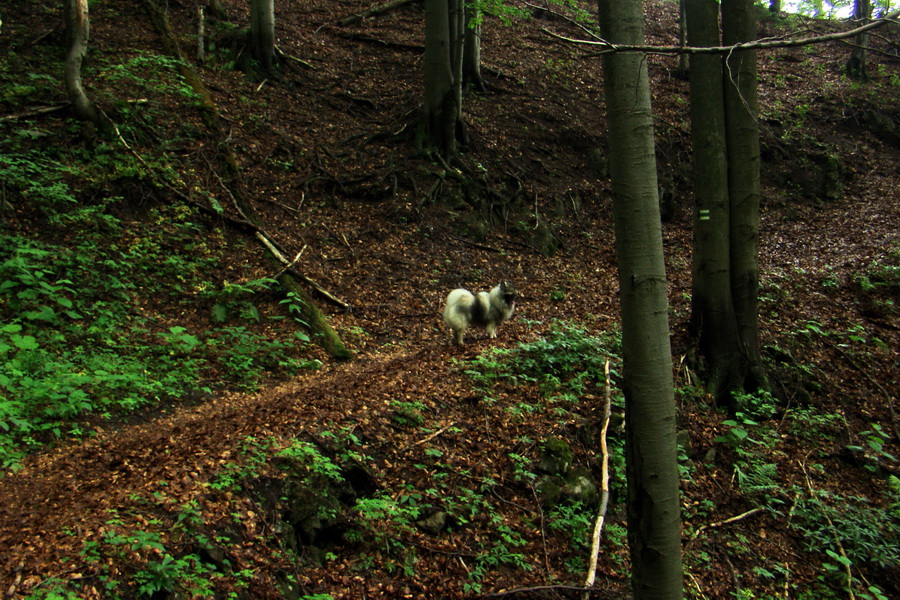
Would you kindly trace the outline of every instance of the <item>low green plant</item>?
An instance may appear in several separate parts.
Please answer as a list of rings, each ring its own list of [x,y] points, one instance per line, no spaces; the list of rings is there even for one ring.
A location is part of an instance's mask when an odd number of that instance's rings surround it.
[[[270,451],[276,441],[268,437],[262,439],[252,436],[248,436],[242,440],[238,456],[233,460],[224,464],[222,468],[211,478],[207,485],[214,490],[231,491],[240,490],[245,482],[258,476],[270,459]]]
[[[865,469],[875,472],[882,462],[896,463],[897,458],[885,450],[885,445],[891,440],[891,436],[879,423],[872,423],[871,429],[863,431],[857,434],[862,440],[863,444],[851,444],[847,446],[848,450],[862,454],[867,462]]]
[[[195,256],[175,254],[169,245],[175,239],[189,247],[198,244],[193,212],[175,208],[151,212],[159,222],[144,231],[111,231],[108,224],[93,232],[88,229],[68,247],[0,233],[0,399],[0,468],[14,468],[28,450],[59,437],[86,434],[79,421],[89,414],[110,415],[186,395],[195,390],[212,391],[198,383],[205,372],[215,372],[218,384],[251,388],[267,373],[293,374],[319,366],[319,362],[298,357],[310,339],[299,331],[276,338],[261,335],[241,326],[223,327],[198,333],[175,323],[160,332],[154,324],[158,316],[136,308],[147,293],[171,297],[174,304],[188,302],[184,293],[206,287],[200,275],[216,260],[214,251],[203,246]],[[43,208],[50,215],[70,214],[54,203]],[[86,219],[99,218],[100,211],[86,215]],[[165,286],[166,280],[177,282],[177,286]]]
[[[795,407],[790,409],[787,414],[788,420],[788,433],[795,437],[809,441],[816,440],[834,440],[847,425],[844,416],[838,413],[823,413],[814,407]]]
[[[466,372],[479,387],[489,389],[496,384],[502,382],[514,385],[537,384],[548,401],[572,399],[603,388],[605,380],[604,369],[607,359],[612,362],[611,376],[618,381],[617,366],[620,362],[621,342],[619,331],[614,331],[599,335],[592,335],[583,327],[574,323],[554,322],[547,336],[531,342],[525,342],[513,349],[495,348],[479,356],[467,366]]]
[[[335,482],[340,482],[344,479],[341,471],[341,467],[330,458],[324,455],[316,444],[303,440],[294,440],[291,444],[278,452],[277,456],[293,460],[290,464],[302,464],[307,471],[307,481],[309,482],[316,477]]]
[[[186,100],[199,101],[199,96],[180,73],[181,60],[167,55],[141,51],[135,51],[132,56],[121,62],[117,56],[115,62],[110,61],[103,65],[103,70],[98,77],[113,82],[122,82],[131,87],[137,86],[143,93],[152,92],[167,96],[176,93]]]
[[[549,529],[559,532],[567,536],[573,550],[579,552],[589,550],[595,516],[591,508],[579,502],[573,503],[563,503],[555,506],[547,513],[547,525]]]
[[[833,587],[836,583],[841,589],[850,590],[857,596],[878,599],[886,597],[880,588],[853,574],[860,569],[894,570],[900,567],[900,522],[884,509],[874,504],[867,498],[830,492],[826,490],[798,490],[796,494],[797,500],[791,513],[790,526],[803,535],[803,544],[808,551],[815,553],[824,553],[822,565],[823,571],[819,578],[823,587]]]
[[[391,414],[391,420],[400,427],[416,427],[420,426],[425,422],[425,418],[422,412],[426,407],[423,403],[416,401],[408,401],[392,400],[390,405],[394,408]]]
[[[405,494],[400,494],[396,500],[386,493],[382,493],[373,497],[357,499],[354,509],[358,517],[359,530],[348,533],[346,537],[351,541],[361,542],[364,540],[374,545],[386,560],[382,563],[389,572],[394,569],[401,569],[407,577],[413,574],[416,560],[415,548],[403,542],[403,536],[412,534],[414,530],[414,522],[420,515],[420,508],[416,502],[409,501]]]
[[[493,521],[496,538],[491,545],[487,546],[476,556],[474,565],[468,575],[469,580],[462,588],[468,593],[478,593],[481,589],[481,582],[489,571],[503,567],[529,571],[534,569],[524,552],[517,550],[527,545],[527,541],[516,531],[510,527],[502,523],[500,518],[496,517]]]
[[[224,323],[234,319],[241,319],[257,323],[262,319],[258,308],[254,302],[254,297],[258,292],[270,290],[277,282],[270,278],[263,278],[240,283],[224,282],[222,289],[215,293],[215,302],[212,308],[212,319],[219,323]]]
[[[107,595],[111,597],[121,597],[129,595],[136,597],[156,597],[162,593],[175,593],[193,597],[209,597],[213,594],[216,580],[223,578],[225,574],[192,553],[176,554],[169,548],[160,533],[154,530],[129,528],[121,518],[116,517],[107,521],[100,539],[84,541],[81,555],[88,564],[93,565],[97,572],[97,579],[102,582]],[[124,563],[133,568],[133,575],[126,580],[120,580],[115,575]],[[150,519],[145,522],[146,527],[162,527],[162,523],[156,519]],[[119,565],[116,571],[110,570],[113,564]]]

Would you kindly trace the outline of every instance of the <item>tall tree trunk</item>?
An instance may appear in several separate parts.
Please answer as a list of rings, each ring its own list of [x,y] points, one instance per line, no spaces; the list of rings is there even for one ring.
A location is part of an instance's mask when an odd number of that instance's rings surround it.
[[[634,598],[679,599],[682,593],[682,578],[679,481],[676,457],[674,395],[667,309],[667,292],[657,189],[654,140],[646,55],[613,52],[603,57],[612,182],[623,333],[624,387],[626,406],[626,465],[628,488],[627,510]],[[642,3],[631,0],[598,0],[602,36],[613,44],[643,44]]]
[[[69,47],[64,66],[64,79],[68,97],[73,106],[76,117],[81,120],[95,124],[100,124],[100,113],[84,91],[81,76],[81,66],[87,50],[90,28],[88,0],[65,0],[65,9],[66,36]]]
[[[691,335],[704,362],[703,374],[709,391],[719,400],[727,399],[731,391],[743,388],[745,368],[731,291],[730,238],[730,212],[728,190],[728,165],[726,155],[725,108],[721,57],[710,54],[696,54],[691,58],[690,81],[690,96],[695,206]],[[686,0],[689,46],[720,46],[717,0]]]
[[[748,377],[744,387],[754,390],[767,385],[760,355],[758,317],[760,186],[760,155],[757,119],[757,79],[756,52],[752,50],[739,50],[727,55],[724,61],[724,94],[726,121],[730,215],[730,248],[732,297],[744,354],[747,361]],[[726,46],[755,40],[757,25],[754,0],[721,0],[723,41]]]
[[[481,25],[479,21],[480,13],[474,6],[467,6],[465,10],[466,15],[465,38],[463,56],[463,89],[483,92],[487,90],[481,72]]]
[[[274,0],[250,0],[250,37],[251,55],[258,61],[261,68],[266,74],[274,74],[275,52],[275,21]]]
[[[425,86],[424,103],[417,138],[417,145],[422,151],[430,152],[433,147],[446,157],[454,157],[458,151],[458,135],[461,130],[461,82],[462,56],[461,47],[464,35],[459,25],[461,21],[459,12],[461,0],[425,0],[425,29],[424,78]]]
[[[867,49],[869,37],[868,31],[857,35],[854,41],[855,45],[845,66],[846,74],[852,79],[863,82],[868,81],[867,68]],[[856,26],[861,26],[869,21],[871,17],[871,0],[854,0],[854,18]]]

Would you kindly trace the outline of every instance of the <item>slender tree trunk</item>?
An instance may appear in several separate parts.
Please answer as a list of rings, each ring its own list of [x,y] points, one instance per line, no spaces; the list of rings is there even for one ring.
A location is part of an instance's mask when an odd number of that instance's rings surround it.
[[[263,71],[268,74],[274,73],[275,53],[275,21],[274,0],[251,0],[250,6],[251,10],[250,21],[250,38],[251,54],[259,63]]]
[[[463,55],[463,89],[483,92],[487,90],[481,72],[481,25],[478,21],[479,12],[476,8],[469,6],[466,10],[466,16],[465,39]]]
[[[654,141],[646,56],[632,53],[611,54],[603,57],[610,153],[623,334],[624,386],[626,405],[626,466],[628,486],[628,526],[632,569],[632,585],[635,599],[678,599],[682,593],[682,573],[679,490],[675,435],[675,411],[667,307],[667,293],[657,189]],[[602,36],[612,43],[642,44],[642,4],[633,0],[598,0]]]
[[[854,41],[855,46],[845,67],[846,72],[849,77],[854,80],[864,82],[868,80],[867,69],[867,49],[869,37],[868,31],[858,35]],[[854,14],[855,26],[862,26],[870,20],[871,16],[871,0],[854,0]]]
[[[691,335],[704,362],[703,374],[709,391],[719,400],[727,399],[732,390],[742,388],[744,380],[744,363],[731,289],[730,240],[730,212],[728,190],[728,164],[726,154],[725,108],[721,57],[715,55],[697,54],[691,58],[690,83],[690,96],[695,206]],[[717,0],[686,0],[689,45],[696,46],[720,46]]]
[[[449,0],[449,15],[451,51],[452,85],[455,98],[455,111],[456,117],[453,130],[453,135],[457,142],[461,142],[463,138],[461,113],[463,102],[463,84],[466,17],[464,7],[465,0]]]
[[[739,50],[727,55],[724,60],[724,94],[726,121],[730,215],[730,257],[732,298],[749,376],[744,387],[754,390],[759,387],[768,387],[762,366],[759,343],[758,310],[760,191],[760,155],[757,119],[757,79],[756,52],[752,50]],[[723,40],[725,46],[755,40],[757,25],[754,0],[721,0]]]
[[[81,120],[95,124],[100,124],[100,116],[99,112],[93,103],[87,96],[83,88],[81,76],[81,66],[87,50],[90,29],[88,0],[66,0],[65,8],[66,35],[69,46],[64,68],[64,78],[68,97],[73,106],[76,117]]]
[[[685,46],[687,39],[687,21],[686,4],[687,0],[679,0],[679,45]],[[690,66],[690,58],[688,53],[683,53],[679,55],[679,65],[676,71],[676,76],[683,79],[688,77]]]
[[[446,157],[455,156],[458,151],[457,136],[461,126],[461,82],[459,78],[462,69],[460,16],[458,12],[461,0],[425,0],[425,32],[424,77],[425,87],[424,102],[417,139],[417,146],[426,153],[435,148]]]

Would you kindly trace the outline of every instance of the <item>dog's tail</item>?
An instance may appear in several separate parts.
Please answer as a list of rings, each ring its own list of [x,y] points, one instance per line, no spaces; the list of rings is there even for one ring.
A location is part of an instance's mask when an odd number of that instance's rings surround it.
[[[464,332],[471,323],[473,307],[476,301],[476,297],[470,292],[464,289],[455,289],[448,295],[443,315],[444,322],[453,330],[455,343],[461,345]]]

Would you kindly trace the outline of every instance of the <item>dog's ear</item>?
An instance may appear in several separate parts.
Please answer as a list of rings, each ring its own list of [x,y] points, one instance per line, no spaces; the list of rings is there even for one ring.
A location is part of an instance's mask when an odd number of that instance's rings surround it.
[[[501,293],[505,296],[509,298],[515,299],[519,296],[519,292],[514,285],[507,281],[503,281],[500,285]]]

